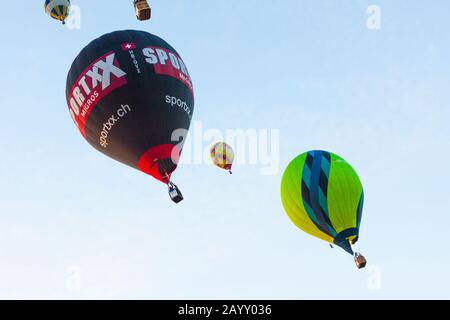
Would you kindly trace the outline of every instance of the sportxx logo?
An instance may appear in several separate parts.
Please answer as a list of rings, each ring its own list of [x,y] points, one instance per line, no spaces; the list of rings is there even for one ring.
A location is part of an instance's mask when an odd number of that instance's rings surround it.
[[[100,133],[100,144],[105,150],[108,146],[108,138],[109,134],[115,125],[124,117],[130,112],[131,112],[131,107],[128,105],[121,105],[118,109],[115,114],[111,115],[109,119],[104,123],[102,127],[102,131]]]
[[[155,73],[161,75],[166,75],[174,78],[179,80],[185,84],[191,91],[193,94],[193,85],[188,71],[185,64],[181,58],[176,54],[167,49],[156,47],[148,47],[141,50],[146,58],[145,61],[150,64],[154,66]]]
[[[79,128],[83,136],[85,136],[85,125],[90,113],[97,103],[104,97],[116,89],[127,84],[126,73],[121,69],[117,59],[115,57],[115,53],[111,51],[102,56],[85,69],[75,82],[68,99],[69,110],[73,119]]]

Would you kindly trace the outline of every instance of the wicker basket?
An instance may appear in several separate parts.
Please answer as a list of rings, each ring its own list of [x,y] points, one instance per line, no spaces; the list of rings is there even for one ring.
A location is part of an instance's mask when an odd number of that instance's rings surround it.
[[[356,255],[358,256],[355,256],[355,260],[356,266],[360,269],[365,268],[365,267],[367,263],[367,261],[364,256],[360,255]]]
[[[145,20],[149,20],[151,17],[151,9],[147,1],[145,0],[139,0],[135,2],[135,7],[136,15],[137,19],[142,21]]]

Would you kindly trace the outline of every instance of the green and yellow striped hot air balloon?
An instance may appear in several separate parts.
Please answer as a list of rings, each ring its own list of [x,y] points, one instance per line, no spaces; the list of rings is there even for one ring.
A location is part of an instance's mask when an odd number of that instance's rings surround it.
[[[300,155],[289,164],[284,173],[281,185],[281,197],[284,208],[290,218],[295,225],[305,232],[316,237],[340,247],[350,254],[354,255],[356,264],[360,268],[364,267],[366,263],[365,258],[359,254],[353,252],[352,245],[356,243],[358,239],[363,207],[364,197],[362,184],[355,170],[343,159],[338,155],[325,151],[311,151]]]

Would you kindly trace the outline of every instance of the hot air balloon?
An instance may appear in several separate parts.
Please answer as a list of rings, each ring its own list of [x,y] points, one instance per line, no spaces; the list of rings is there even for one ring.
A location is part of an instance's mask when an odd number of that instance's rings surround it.
[[[71,5],[69,0],[46,0],[44,5],[45,11],[46,13],[54,19],[60,21],[64,24],[66,19],[69,14],[70,9],[70,5]]]
[[[189,73],[184,62],[175,49],[162,39],[147,32],[128,30],[107,34],[93,41],[82,50],[73,63],[67,76],[66,97],[69,111],[82,136],[97,150],[114,159],[150,175],[167,185],[172,200],[177,203],[183,199],[180,191],[171,181],[171,174],[175,171],[191,121],[194,108],[194,96],[193,87]]]
[[[214,165],[222,169],[229,171],[230,175],[233,172],[231,171],[234,159],[234,154],[233,150],[229,145],[224,142],[220,142],[215,144],[211,147],[210,152],[211,159]]]
[[[363,188],[360,180],[354,169],[343,159],[337,155],[326,151],[311,151],[300,155],[289,164],[284,173],[281,185],[281,197],[284,208],[293,223],[302,230],[307,233],[342,248],[354,257],[358,268],[363,268],[366,264],[365,258],[358,253],[354,253],[352,247],[358,240],[362,214],[364,198]]]

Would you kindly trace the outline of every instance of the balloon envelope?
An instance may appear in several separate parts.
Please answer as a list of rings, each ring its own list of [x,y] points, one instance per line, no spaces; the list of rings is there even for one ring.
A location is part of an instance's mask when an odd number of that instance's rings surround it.
[[[70,1],[68,0],[46,0],[44,6],[45,12],[54,19],[60,21],[64,22],[68,15],[69,15],[70,7]]]
[[[193,88],[189,73],[183,61],[175,49],[162,39],[147,32],[127,30],[107,34],[93,41],[83,49],[73,63],[67,78],[66,97],[70,113],[82,136],[97,150],[114,159],[148,174],[165,183],[170,180],[170,176],[175,169],[189,128],[194,108],[194,99]]]
[[[363,188],[357,173],[346,161],[337,155],[326,151],[311,151],[300,155],[289,164],[284,173],[281,185],[281,196],[283,205],[288,215],[295,225],[305,232],[316,237],[339,246],[349,253],[353,254],[352,246],[358,239],[364,199]]]
[[[212,146],[210,150],[210,154],[213,164],[222,169],[229,170],[231,170],[233,164],[234,158],[234,154],[233,149],[229,145],[224,142],[219,142]]]

